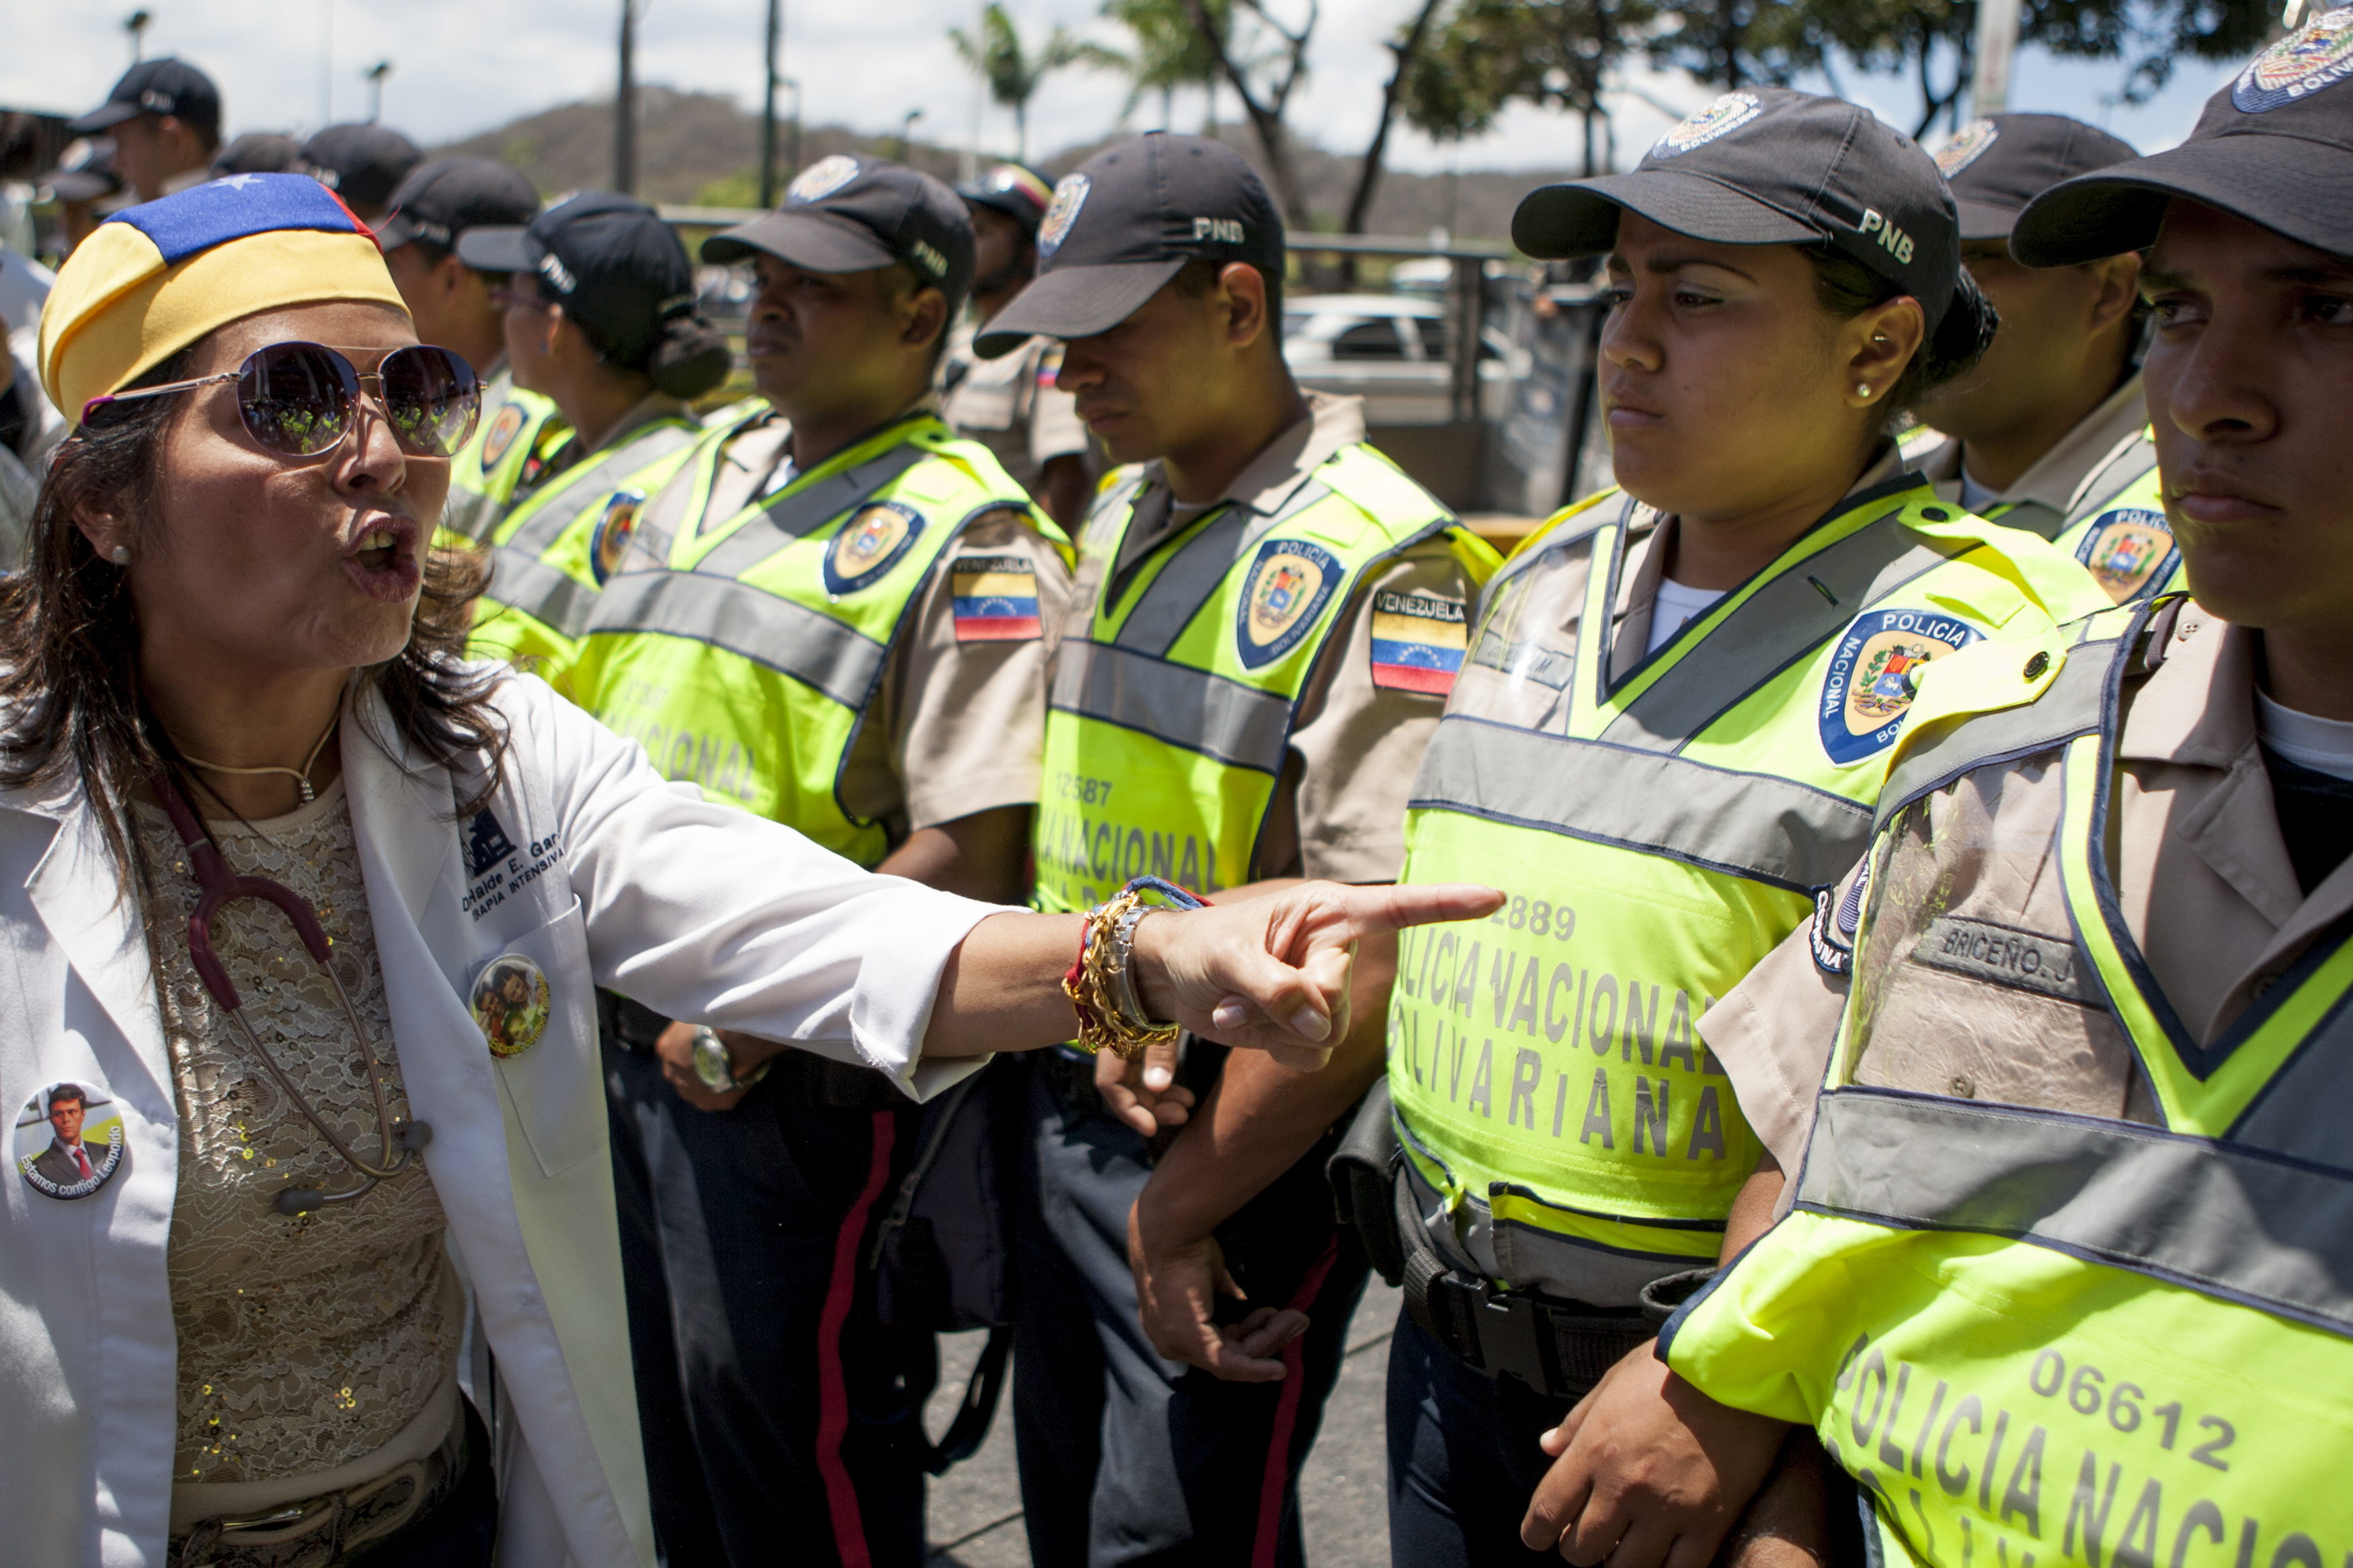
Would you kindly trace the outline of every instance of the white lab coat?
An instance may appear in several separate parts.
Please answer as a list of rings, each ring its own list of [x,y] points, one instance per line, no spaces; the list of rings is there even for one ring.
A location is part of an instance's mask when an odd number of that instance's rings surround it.
[[[434,1134],[426,1156],[503,1384],[501,1564],[506,1568],[621,1568],[654,1561],[629,1361],[592,988],[605,984],[665,1014],[742,1029],[885,1070],[920,1097],[972,1070],[970,1063],[915,1064],[944,960],[991,907],[863,871],[786,829],[660,779],[642,754],[533,679],[506,679],[496,698],[514,737],[491,827],[454,820],[452,773],[376,743],[393,732],[373,697],[353,703],[339,741],[362,867],[406,1096]],[[164,1256],[177,1168],[175,1098],[145,950],[94,822],[72,784],[39,795],[0,792],[0,1104],[13,1112],[46,1084],[69,1079],[102,1084],[121,1107],[129,1148],[115,1179],[86,1199],[51,1199],[9,1172],[0,1179],[0,1511],[7,1561],[30,1564],[161,1564],[166,1538],[174,1432],[175,1342]],[[463,997],[487,961],[510,951],[533,957],[551,985],[550,1022],[536,1045],[504,1061],[492,1058]]]

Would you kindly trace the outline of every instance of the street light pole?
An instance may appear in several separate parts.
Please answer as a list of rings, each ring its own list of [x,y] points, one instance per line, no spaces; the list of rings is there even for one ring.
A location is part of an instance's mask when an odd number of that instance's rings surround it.
[[[134,65],[143,60],[143,34],[153,19],[148,11],[141,9],[133,12],[122,24],[131,39],[132,61]]]
[[[638,0],[621,0],[615,124],[614,189],[625,195],[634,195],[637,182],[636,89],[634,76],[634,35]]]
[[[898,161],[903,163],[908,161],[911,150],[912,129],[916,121],[925,116],[923,108],[908,110],[902,117],[902,131],[899,140]]]
[[[793,95],[786,153],[786,166],[797,172],[802,165],[802,90],[800,82],[792,77],[779,77],[779,85],[788,89]]]
[[[385,81],[394,70],[394,62],[385,58],[362,73],[371,89],[369,124],[381,122]]]
[[[776,94],[779,84],[778,56],[783,23],[783,0],[768,0],[766,14],[765,73],[760,143],[759,206],[765,210],[775,206],[776,137]]]

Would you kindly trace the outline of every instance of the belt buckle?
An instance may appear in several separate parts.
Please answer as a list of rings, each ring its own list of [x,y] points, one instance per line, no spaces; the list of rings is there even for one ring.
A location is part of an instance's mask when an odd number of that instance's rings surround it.
[[[1535,1304],[1524,1297],[1496,1290],[1490,1280],[1473,1282],[1449,1272],[1432,1280],[1428,1289],[1434,1321],[1441,1321],[1460,1342],[1450,1348],[1489,1379],[1508,1373],[1541,1394],[1549,1382]]]

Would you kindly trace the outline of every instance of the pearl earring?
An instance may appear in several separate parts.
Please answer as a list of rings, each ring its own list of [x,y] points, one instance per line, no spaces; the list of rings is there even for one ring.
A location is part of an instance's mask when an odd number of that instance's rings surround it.
[[[130,559],[130,552],[127,546],[118,544],[111,550],[109,559],[117,565],[126,564]]]
[[[1873,389],[1868,383],[1858,383],[1856,386],[1856,393],[1858,396],[1867,399],[1873,395]]]

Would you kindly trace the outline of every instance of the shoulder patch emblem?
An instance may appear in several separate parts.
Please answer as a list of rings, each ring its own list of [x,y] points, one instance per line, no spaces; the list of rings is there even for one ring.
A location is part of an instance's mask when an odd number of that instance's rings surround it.
[[[485,475],[493,470],[512,447],[526,422],[526,413],[520,404],[510,400],[502,405],[485,436],[480,454],[480,468]]]
[[[2121,604],[2140,595],[2150,584],[2168,581],[2179,556],[2164,513],[2139,508],[2124,508],[2103,513],[2094,521],[2074,552],[2114,602]]]
[[[1954,616],[1924,609],[1891,609],[1866,613],[1852,623],[1836,645],[1818,703],[1820,738],[1831,762],[1843,765],[1861,762],[1887,749],[1897,739],[1905,715],[1915,699],[1919,677],[1927,662],[1980,639],[1978,631]]]
[[[1935,155],[1935,161],[1942,174],[1948,179],[1964,170],[1993,145],[2000,133],[1998,125],[1990,120],[1977,119],[1961,127]]]
[[[1762,112],[1762,101],[1750,92],[1725,92],[1669,130],[1652,147],[1651,155],[1663,159],[1675,157],[1731,132],[1752,121]]]
[[[596,583],[601,588],[620,567],[626,558],[646,497],[640,489],[625,489],[617,490],[607,500],[593,532],[589,549],[590,567]]]
[[[1462,604],[1425,595],[1383,590],[1375,593],[1371,622],[1371,670],[1374,687],[1412,691],[1443,698],[1450,694],[1467,651],[1467,622]]]
[[[1277,539],[1263,543],[1247,574],[1237,613],[1237,650],[1246,668],[1257,669],[1286,655],[1305,637],[1345,574],[1338,559],[1319,546],[1299,540]]]
[[[2245,68],[2232,87],[2232,101],[2242,112],[2262,113],[2307,96],[2353,75],[2353,7],[2339,7],[2316,16],[2297,31],[2272,45]]]
[[[1040,259],[1052,256],[1067,237],[1091,190],[1091,180],[1086,174],[1074,173],[1064,177],[1056,186],[1050,205],[1040,223],[1036,244]]]
[[[850,517],[826,550],[822,574],[827,593],[837,596],[863,587],[881,578],[902,557],[923,530],[923,518],[911,508],[892,500],[869,504]]]
[[[1042,636],[1032,561],[1021,555],[958,555],[950,567],[954,625],[956,641],[1030,641]]]

